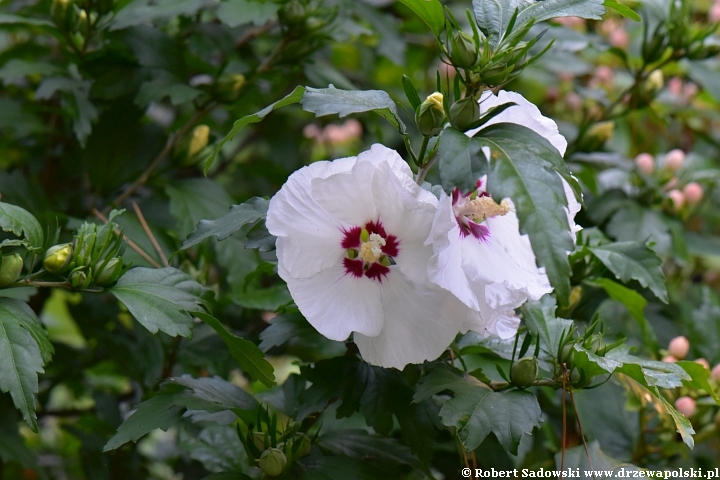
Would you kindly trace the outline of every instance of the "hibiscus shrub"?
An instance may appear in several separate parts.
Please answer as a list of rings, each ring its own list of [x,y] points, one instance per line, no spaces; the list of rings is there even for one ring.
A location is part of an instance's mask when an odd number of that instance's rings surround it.
[[[620,3],[608,0],[414,0],[358,2],[338,0],[52,0],[11,0],[0,6],[0,228],[0,479],[463,479],[462,469],[597,470],[720,468],[720,266],[718,70],[720,3],[665,0]]]

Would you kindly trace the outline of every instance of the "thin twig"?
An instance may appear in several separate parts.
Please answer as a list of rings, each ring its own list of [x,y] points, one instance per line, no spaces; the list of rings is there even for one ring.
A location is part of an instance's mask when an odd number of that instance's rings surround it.
[[[169,266],[168,260],[146,221],[142,212],[136,202],[133,201],[132,204],[134,210],[145,232],[156,251],[159,255],[164,265],[165,266]]]
[[[417,176],[416,183],[421,186],[428,172],[433,165],[437,159],[437,154],[434,154],[423,166],[419,168]]]
[[[565,396],[566,392],[566,383],[567,369],[566,364],[563,363],[562,386],[562,395],[561,399],[562,409],[562,433],[561,456],[561,471],[565,470],[564,469],[565,459],[565,455],[567,436],[567,416]]]
[[[575,412],[575,416],[578,427],[579,433],[581,437],[591,471],[593,471],[593,478],[596,478],[594,469],[590,455],[589,450],[584,434],[578,411],[575,402],[573,392],[572,393],[572,386],[569,391],[570,398]]]
[[[251,40],[267,32],[279,23],[276,21],[269,21],[263,25],[259,27],[255,27],[247,29],[237,40],[235,44],[235,49],[240,49]]]
[[[107,214],[112,206],[120,206],[128,197],[134,193],[136,189],[145,184],[150,178],[152,174],[174,147],[178,140],[184,136],[199,120],[217,106],[216,102],[211,102],[203,108],[199,110],[174,134],[169,137],[163,150],[157,155],[153,161],[140,176],[117,197],[112,201],[111,205],[104,209],[103,213]]]
[[[136,244],[126,236],[123,234],[123,239],[128,245],[128,246],[134,250],[154,267],[157,268],[161,268],[163,267],[159,264],[143,250]],[[93,209],[93,214],[102,221],[106,223],[109,221],[101,212],[94,208]],[[121,233],[119,229],[115,229],[116,235]]]
[[[460,441],[460,445],[462,453],[464,464],[465,467],[468,468],[470,467],[468,459],[466,450],[464,445]]]
[[[473,467],[476,471],[478,468],[477,460],[474,449],[471,453],[471,457],[473,465]]]

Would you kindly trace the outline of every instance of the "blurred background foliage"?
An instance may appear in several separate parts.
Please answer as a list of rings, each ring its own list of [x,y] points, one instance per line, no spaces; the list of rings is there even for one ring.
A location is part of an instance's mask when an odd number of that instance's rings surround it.
[[[23,423],[8,394],[0,393],[0,479],[234,479],[260,476],[245,434],[225,407],[210,413],[197,409],[156,411],[157,430],[136,442],[104,453],[103,448],[133,408],[160,390],[174,396],[220,376],[218,389],[242,388],[265,405],[254,422],[263,448],[276,446],[284,428],[310,433],[313,458],[285,473],[286,478],[458,478],[464,459],[453,433],[437,420],[438,406],[431,400],[413,404],[410,418],[401,413],[423,368],[411,366],[382,380],[396,386],[375,408],[357,392],[319,409],[303,391],[307,380],[320,389],[325,381],[371,382],[372,374],[353,364],[315,363],[345,355],[347,345],[321,338],[292,306],[289,293],[275,273],[274,252],[242,248],[248,238],[262,243],[262,231],[242,232],[222,241],[206,242],[172,256],[200,220],[220,218],[231,205],[274,194],[293,171],[314,160],[352,156],[379,141],[407,156],[401,135],[377,115],[317,118],[290,106],[246,127],[225,146],[205,178],[202,163],[237,118],[254,113],[290,93],[296,85],[387,91],[405,110],[400,115],[411,125],[414,114],[403,93],[402,74],[409,76],[422,98],[436,90],[436,74],[450,78],[455,72],[439,60],[436,40],[425,24],[402,3],[385,0],[261,0],[4,0],[0,5],[0,187],[3,201],[33,212],[47,233],[60,228],[60,241],[72,241],[72,231],[85,220],[97,221],[114,207],[128,210],[115,220],[138,248],[126,250],[125,259],[138,266],[174,265],[214,292],[217,316],[233,333],[258,344],[274,367],[278,386],[271,389],[243,374],[213,328],[200,322],[189,339],[147,332],[112,296],[69,293],[59,289],[24,287],[0,292],[27,301],[47,329],[56,353],[39,378],[37,434]],[[600,22],[570,17],[533,26],[530,36],[549,28],[533,50],[536,54],[554,40],[553,48],[504,88],[521,93],[557,122],[570,143],[566,161],[583,186],[585,207],[576,219],[584,229],[579,243],[592,246],[604,240],[648,242],[663,261],[670,301],[665,305],[639,284],[634,295],[588,279],[590,269],[600,278],[604,267],[588,262],[585,251],[573,256],[572,302],[557,313],[584,326],[599,316],[609,339],[625,338],[641,358],[665,359],[671,338],[687,336],[690,360],[705,359],[710,368],[720,363],[720,67],[716,30],[720,6],[708,1],[623,1],[642,17],[640,22],[611,10]],[[593,390],[576,391],[565,448],[583,448],[574,417],[580,418],[593,455],[611,467],[626,461],[645,468],[720,467],[720,412],[706,390],[690,387],[667,391],[668,401],[692,397],[692,409],[677,407],[690,418],[697,434],[693,451],[684,446],[662,407],[628,378],[620,374]],[[562,445],[562,401],[557,390],[535,388],[545,423],[520,441],[517,455],[509,454],[492,434],[469,456],[480,468],[554,468]],[[508,367],[512,346],[485,339],[482,347],[462,351],[465,361],[495,378],[495,361]],[[469,1],[443,2],[465,28]],[[720,389],[720,370],[708,386]],[[437,171],[427,177],[437,184]]]

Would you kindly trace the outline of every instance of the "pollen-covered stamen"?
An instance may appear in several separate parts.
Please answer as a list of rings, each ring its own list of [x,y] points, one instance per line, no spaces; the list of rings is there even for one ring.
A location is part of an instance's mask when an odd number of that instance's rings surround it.
[[[487,226],[480,224],[486,219],[504,215],[508,213],[510,209],[510,204],[507,200],[503,200],[500,204],[496,203],[488,193],[476,191],[467,196],[463,196],[458,189],[454,189],[452,199],[453,210],[460,229],[460,236],[465,237],[471,235],[479,240],[484,241],[489,237],[490,232]]]
[[[360,258],[366,262],[371,263],[377,262],[383,254],[382,249],[386,244],[386,240],[378,234],[374,233],[369,235],[368,241],[362,242],[359,253]]]

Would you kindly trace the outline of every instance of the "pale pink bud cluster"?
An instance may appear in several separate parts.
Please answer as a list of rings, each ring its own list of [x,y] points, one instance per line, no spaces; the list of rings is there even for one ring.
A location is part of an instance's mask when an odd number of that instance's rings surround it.
[[[675,211],[679,211],[684,206],[685,202],[685,197],[681,191],[677,189],[673,189],[668,192],[668,196],[672,203],[673,207]]]
[[[682,167],[685,160],[685,152],[679,149],[674,149],[666,154],[664,164],[665,168],[673,172],[678,170]]]
[[[667,83],[667,89],[669,94],[685,103],[689,102],[693,98],[697,95],[699,89],[695,83],[689,82],[684,82],[680,77],[671,77]]]
[[[630,41],[630,37],[625,29],[622,21],[617,19],[609,19],[601,24],[599,30],[606,35],[607,35],[608,41],[612,46],[622,49],[628,48]]]
[[[708,20],[711,22],[720,22],[720,1],[716,0],[714,4],[710,9],[708,13]]]
[[[699,358],[693,361],[698,364],[703,366],[705,369],[710,370],[710,366],[708,361],[704,358]]]
[[[321,130],[316,124],[307,124],[303,130],[303,135],[309,139],[313,139],[319,143],[330,145],[340,145],[348,143],[358,139],[362,136],[363,131],[362,124],[357,120],[352,118],[347,120],[342,125],[332,124],[328,125]]]
[[[715,365],[711,371],[711,378],[713,378],[715,380],[720,381],[720,364],[716,365]]]
[[[701,185],[695,182],[691,182],[684,187],[682,192],[688,204],[696,204],[702,199],[704,191]]]

